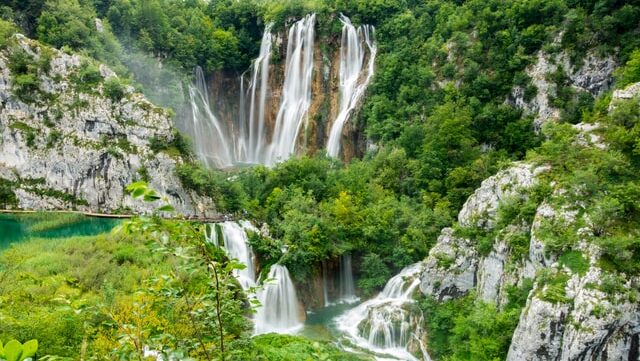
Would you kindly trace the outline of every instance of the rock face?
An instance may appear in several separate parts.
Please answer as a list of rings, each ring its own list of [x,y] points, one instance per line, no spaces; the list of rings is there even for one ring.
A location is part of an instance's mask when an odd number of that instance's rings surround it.
[[[539,129],[546,121],[560,118],[560,110],[554,107],[550,98],[556,95],[557,85],[549,80],[549,75],[557,71],[561,71],[567,76],[569,85],[576,90],[588,93],[592,96],[597,96],[610,88],[613,83],[612,75],[617,63],[612,56],[601,57],[592,51],[585,56],[580,66],[572,63],[566,52],[551,54],[541,51],[537,55],[536,63],[530,66],[526,70],[527,75],[531,78],[531,83],[537,91],[534,96],[527,96],[524,88],[516,86],[508,97],[506,102],[524,110],[525,114],[534,114],[534,125]]]
[[[561,201],[564,195],[562,190],[556,190],[538,205],[532,220],[519,224],[511,224],[497,230],[497,211],[501,202],[508,198],[519,197],[526,199],[528,189],[540,182],[538,175],[548,169],[517,162],[513,167],[502,171],[484,181],[479,189],[467,200],[458,217],[458,229],[475,229],[494,237],[492,248],[484,254],[478,250],[479,239],[472,233],[445,228],[427,257],[419,288],[423,293],[441,302],[475,291],[478,298],[502,307],[507,301],[507,287],[522,285],[526,279],[535,280],[513,336],[508,354],[507,361],[576,361],[580,360],[617,361],[640,360],[640,304],[637,300],[640,279],[630,277],[620,286],[626,291],[606,292],[613,276],[600,268],[600,251],[598,247],[585,241],[579,241],[576,248],[584,257],[589,266],[583,271],[574,271],[557,261],[557,255],[546,252],[543,240],[545,223],[553,222],[589,224],[585,216]],[[529,239],[528,252],[516,256],[507,241],[512,234],[526,234]],[[566,278],[558,290],[545,281],[544,274]],[[587,236],[591,231],[585,227],[578,232]],[[591,127],[583,132],[587,137]],[[594,142],[589,146],[599,146]]]
[[[74,208],[87,211],[148,213],[158,205],[135,201],[125,193],[125,187],[136,180],[145,179],[182,214],[189,216],[213,214],[215,210],[210,200],[201,198],[184,189],[175,173],[176,165],[182,162],[180,156],[152,152],[150,144],[153,139],[168,143],[173,137],[173,129],[168,111],[153,105],[130,87],[122,88],[121,98],[107,96],[103,82],[117,76],[104,65],[97,65],[77,55],[70,55],[43,46],[17,34],[14,46],[0,52],[0,177],[13,186],[19,209],[44,210]],[[18,96],[14,77],[11,68],[12,54],[16,52],[26,53],[34,64],[43,64],[37,71],[37,89],[35,98],[30,101]],[[93,73],[95,84],[90,90],[85,84],[89,66],[99,69],[99,75]]]
[[[477,240],[471,240],[456,236],[452,228],[443,229],[436,245],[432,248],[426,261],[426,267],[420,287],[422,292],[441,301],[461,296],[476,288],[481,299],[501,304],[505,299],[505,286],[516,283],[532,272],[521,272],[524,277],[516,277],[506,274],[505,269],[510,251],[502,240],[498,239],[487,256],[481,256],[476,249]],[[517,163],[512,167],[508,168],[485,180],[482,184],[464,204],[458,216],[458,225],[464,227],[475,227],[490,231],[495,225],[497,208],[502,200],[522,194],[535,184],[535,176],[544,171],[546,167],[536,167],[523,163]],[[512,232],[517,230],[508,228],[507,232]],[[506,236],[503,231],[499,237]]]
[[[507,359],[509,361],[532,360],[582,360],[623,361],[639,359],[638,338],[640,334],[640,305],[622,296],[612,297],[599,289],[605,278],[601,269],[592,265],[584,276],[574,275],[568,282],[566,288],[567,296],[571,297],[572,301],[554,303],[544,299],[538,294],[530,295],[512,340]],[[630,280],[625,287],[629,287],[638,280]]]

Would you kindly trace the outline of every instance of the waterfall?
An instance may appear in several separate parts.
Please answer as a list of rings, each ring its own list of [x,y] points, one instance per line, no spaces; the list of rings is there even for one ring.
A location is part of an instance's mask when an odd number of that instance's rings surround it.
[[[294,153],[298,137],[303,123],[307,120],[309,107],[311,103],[311,89],[313,66],[314,40],[315,34],[314,29],[316,14],[310,14],[293,25],[289,30],[287,48],[285,68],[285,76],[281,104],[277,116],[270,149],[265,163],[270,165],[288,158]]]
[[[353,277],[353,273],[350,254],[342,254],[340,261],[340,303],[353,303],[359,300],[355,294],[355,289]]]
[[[190,131],[194,137],[195,153],[204,163],[211,167],[227,167],[232,165],[234,161],[232,152],[233,146],[228,142],[233,140],[228,131],[227,125],[221,122],[214,114],[211,107],[208,96],[208,91],[205,78],[202,69],[198,66],[195,70],[194,75],[195,79],[194,84],[188,87],[189,99],[191,109],[191,113]]]
[[[240,121],[241,127],[240,142],[240,149],[238,149],[238,157],[240,162],[256,164],[264,163],[265,159],[266,143],[266,129],[265,131],[267,97],[269,94],[268,84],[270,59],[271,59],[272,38],[271,30],[272,24],[270,23],[265,28],[261,43],[259,56],[253,63],[252,75],[247,94],[250,101],[248,119],[245,110],[246,106],[243,77],[240,78],[241,86],[240,97]]]
[[[323,261],[322,263],[322,267],[323,287],[323,305],[326,307],[330,305],[330,303],[328,293],[328,283],[327,276],[328,278],[327,266],[325,261]]]
[[[209,237],[209,241],[219,246],[218,241],[218,234],[215,228],[219,226],[224,248],[231,259],[236,259],[247,267],[241,270],[234,270],[234,275],[244,290],[246,290],[256,285],[254,261],[254,255],[248,241],[246,230],[257,230],[247,221],[242,221],[239,223],[229,221],[211,225],[212,231]]]
[[[343,25],[341,42],[339,79],[340,93],[339,113],[332,125],[326,147],[328,154],[333,157],[337,157],[340,150],[340,142],[343,128],[353,110],[355,109],[374,73],[374,66],[377,47],[374,38],[374,27],[369,25],[362,25],[356,29],[347,17],[341,14],[340,19]],[[363,69],[365,57],[365,50],[368,50],[368,63],[367,68]]]
[[[292,333],[297,331],[302,328],[303,324],[300,315],[300,311],[295,289],[290,277],[288,270],[285,266],[274,264],[269,271],[268,278],[273,280],[264,284],[264,288],[259,292],[258,299],[261,304],[255,316],[255,323],[254,334],[260,334],[273,332],[280,333]]]
[[[400,360],[418,360],[409,350],[422,353],[422,360],[430,361],[430,357],[424,350],[423,340],[425,333],[421,326],[423,322],[422,312],[415,310],[412,294],[419,285],[423,266],[421,262],[404,268],[400,273],[389,280],[380,294],[374,298],[364,302],[336,318],[337,327],[342,332],[356,345],[382,355]]]

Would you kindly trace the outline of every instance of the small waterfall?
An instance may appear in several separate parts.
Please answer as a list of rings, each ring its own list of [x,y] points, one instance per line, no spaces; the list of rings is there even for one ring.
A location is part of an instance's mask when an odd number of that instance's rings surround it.
[[[328,278],[327,266],[325,261],[323,261],[322,263],[322,267],[323,287],[323,305],[326,307],[330,305],[330,303],[328,293],[328,281],[327,276]]]
[[[239,223],[228,221],[226,222],[211,225],[212,231],[209,237],[209,241],[219,246],[218,242],[219,238],[215,227],[220,227],[220,235],[223,241],[224,248],[231,259],[236,259],[247,267],[242,270],[235,270],[234,275],[244,290],[246,290],[256,285],[254,261],[254,254],[248,242],[247,230],[255,231],[255,228],[247,221],[242,221]]]
[[[354,283],[352,266],[351,259],[351,254],[342,254],[340,261],[340,303],[354,303],[359,300],[356,296]]]
[[[389,280],[380,294],[371,300],[366,301],[336,318],[337,327],[356,345],[382,355],[400,360],[418,360],[409,350],[422,353],[422,360],[431,360],[424,347],[423,341],[425,334],[421,326],[423,322],[423,317],[420,311],[416,311],[413,305],[412,295],[421,282],[419,277],[423,270],[423,263],[417,263],[403,269],[400,273]]]
[[[289,30],[285,68],[285,77],[281,104],[277,116],[270,149],[265,163],[270,165],[288,158],[294,153],[298,137],[303,123],[307,121],[309,107],[311,103],[311,90],[315,31],[314,30],[316,15],[312,13],[293,25]]]
[[[357,106],[374,73],[374,67],[377,48],[374,38],[375,31],[373,26],[367,25],[360,26],[356,29],[347,17],[341,14],[340,19],[343,25],[341,42],[339,79],[340,83],[340,106],[338,115],[332,125],[326,147],[328,154],[333,157],[337,157],[339,153],[342,130],[350,115]],[[366,48],[368,51],[368,68],[363,69]]]
[[[303,324],[301,319],[299,306],[295,288],[292,282],[287,267],[277,264],[273,264],[269,272],[268,279],[274,279],[264,285],[264,289],[259,292],[258,299],[261,304],[255,316],[255,322],[254,335],[273,332],[280,333],[292,333],[297,331],[302,328]]]

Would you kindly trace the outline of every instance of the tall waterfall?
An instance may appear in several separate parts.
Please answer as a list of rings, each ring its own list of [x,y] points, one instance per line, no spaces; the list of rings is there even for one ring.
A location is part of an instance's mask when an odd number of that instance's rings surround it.
[[[377,48],[374,37],[375,32],[373,26],[367,25],[360,26],[356,29],[347,17],[341,14],[340,19],[343,25],[341,42],[339,79],[340,83],[340,106],[338,115],[332,125],[326,147],[328,154],[333,157],[337,157],[340,150],[340,144],[343,128],[352,112],[357,106],[374,73],[374,67]],[[368,66],[363,69],[366,49],[368,52]]]
[[[229,221],[221,223],[211,225],[212,229],[210,240],[213,244],[218,244],[218,235],[216,231],[216,226],[220,227],[221,235],[224,247],[230,259],[236,259],[247,267],[241,270],[234,270],[234,275],[244,290],[246,290],[256,285],[254,258],[253,251],[249,245],[246,230],[256,230],[248,221],[241,221],[240,224]]]
[[[231,143],[233,139],[227,125],[223,123],[214,115],[209,101],[207,85],[202,69],[198,66],[195,70],[194,77],[195,77],[194,84],[188,87],[189,98],[192,116],[191,121],[188,125],[190,131],[194,136],[194,140],[195,152],[199,159],[207,165],[211,167],[228,167],[234,164],[235,158],[232,152],[234,147]]]
[[[309,107],[311,103],[311,90],[315,31],[314,30],[316,15],[310,14],[293,25],[289,30],[285,69],[285,77],[281,104],[277,116],[271,144],[265,164],[272,164],[287,159],[294,153],[298,137],[303,124],[307,120]]]
[[[265,284],[263,290],[259,291],[258,299],[261,304],[255,316],[255,321],[254,334],[260,334],[272,332],[281,333],[292,333],[297,331],[302,328],[303,324],[300,315],[300,310],[295,288],[292,282],[287,267],[277,264],[273,264],[267,277],[274,280]]]
[[[406,360],[418,360],[409,350],[422,353],[422,360],[430,361],[430,357],[426,352],[423,343],[425,333],[421,326],[423,319],[421,312],[414,310],[412,295],[420,283],[419,277],[423,270],[423,263],[417,263],[403,269],[400,273],[389,280],[382,291],[378,296],[359,305],[336,318],[337,327],[356,345],[393,359]]]
[[[358,301],[358,298],[356,297],[355,290],[351,260],[351,254],[342,254],[340,261],[340,303],[353,303]]]
[[[189,87],[189,99],[192,111],[192,118],[187,126],[194,138],[196,155],[209,166],[221,168],[229,167],[239,163],[262,164],[271,165],[287,159],[295,152],[300,133],[308,118],[308,111],[311,104],[311,93],[316,14],[311,14],[292,25],[288,33],[284,79],[281,99],[273,131],[267,130],[270,93],[269,84],[269,70],[273,38],[270,24],[265,27],[262,39],[258,58],[253,62],[248,83],[244,75],[240,77],[240,92],[239,109],[236,120],[230,121],[222,121],[216,117],[208,99],[208,93],[202,69],[196,67],[194,84]]]
[[[252,75],[247,94],[244,91],[244,75],[240,79],[241,84],[240,95],[240,139],[238,153],[238,161],[246,163],[259,164],[265,162],[267,142],[265,125],[266,119],[266,109],[267,99],[269,92],[268,85],[270,58],[271,60],[272,37],[271,30],[272,24],[267,24],[264,31],[261,43],[259,56],[253,63]],[[249,100],[248,119],[246,111],[247,103],[245,99],[248,95]]]

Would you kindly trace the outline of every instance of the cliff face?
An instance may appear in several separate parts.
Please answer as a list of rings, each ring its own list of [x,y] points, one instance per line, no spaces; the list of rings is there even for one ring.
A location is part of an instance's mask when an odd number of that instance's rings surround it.
[[[105,66],[96,64],[77,55],[68,55],[17,35],[13,45],[0,52],[0,181],[10,185],[15,194],[17,208],[39,210],[75,208],[86,211],[147,213],[158,205],[134,201],[125,193],[125,187],[136,180],[145,179],[181,213],[188,216],[215,212],[210,200],[200,198],[183,188],[175,173],[176,165],[182,162],[180,156],[151,150],[151,141],[166,145],[173,137],[173,128],[168,111],[153,105],[131,87],[120,84],[115,74]],[[25,89],[24,80],[28,76],[30,86]]]
[[[456,227],[443,229],[437,243],[428,254],[420,288],[423,293],[441,302],[462,296],[474,291],[478,298],[502,307],[508,302],[507,289],[530,280],[533,284],[510,345],[507,360],[567,360],[639,360],[640,314],[639,289],[640,281],[639,277],[613,273],[603,268],[602,251],[596,242],[590,241],[600,225],[592,223],[588,212],[580,211],[582,206],[546,175],[552,170],[551,166],[516,163],[510,167],[485,180],[463,206]],[[547,245],[557,237],[548,233],[548,224],[580,225],[571,254],[580,256],[582,267],[577,267],[560,257],[568,252],[551,249]],[[531,219],[504,222],[498,210],[506,203],[520,201],[518,209],[523,209],[533,201],[532,190],[538,186],[548,187],[552,192],[533,203],[535,210]],[[574,143],[576,147],[607,149],[597,134],[597,125],[578,124],[573,127],[579,132]],[[527,248],[519,250],[514,235],[525,236]],[[482,236],[490,238],[491,246],[489,250],[481,250]],[[619,92],[621,99],[628,98],[628,92],[633,92],[634,86],[630,86],[627,92]],[[612,292],[612,282],[619,286]]]

